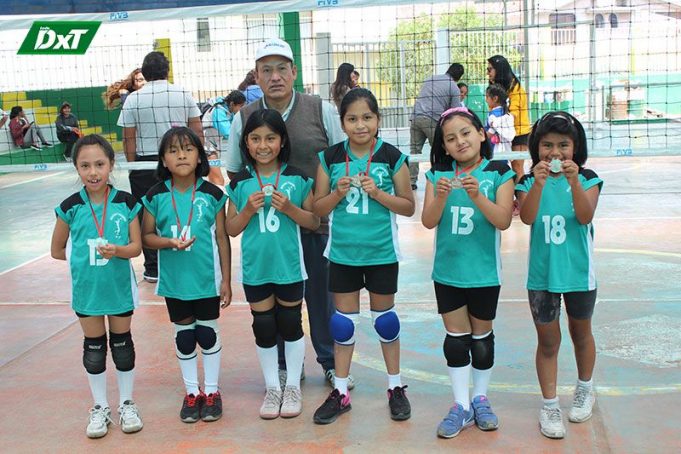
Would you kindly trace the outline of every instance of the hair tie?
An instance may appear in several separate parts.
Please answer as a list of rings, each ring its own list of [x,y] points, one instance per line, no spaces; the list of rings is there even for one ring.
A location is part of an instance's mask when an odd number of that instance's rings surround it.
[[[440,119],[440,126],[451,114],[459,112],[464,113],[470,115],[470,111],[465,107],[456,107],[448,109],[441,114]]]

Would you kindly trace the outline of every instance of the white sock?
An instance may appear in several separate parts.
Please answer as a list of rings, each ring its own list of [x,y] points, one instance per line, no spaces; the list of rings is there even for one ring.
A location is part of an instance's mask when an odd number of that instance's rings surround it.
[[[593,378],[587,381],[583,381],[578,379],[578,386],[587,389],[591,389],[593,385]]]
[[[104,372],[95,375],[87,373],[89,383],[92,395],[94,401],[94,405],[99,405],[103,408],[109,407],[107,396],[107,383],[106,372]]]
[[[559,402],[559,398],[556,396],[555,398],[549,399],[543,398],[543,405],[548,408],[560,408]]]
[[[218,383],[221,364],[221,350],[215,353],[202,355],[204,374],[204,381],[205,393],[208,394],[214,393],[218,391]]]
[[[287,373],[286,386],[292,386],[300,388],[300,378],[304,360],[305,350],[305,341],[303,336],[300,339],[292,342],[286,341],[285,344],[285,354]]]
[[[278,352],[276,344],[275,346],[268,348],[264,348],[257,346],[256,347],[258,357],[264,377],[266,388],[275,388],[280,389],[280,385],[278,371]]]
[[[124,404],[123,403],[128,400],[133,401],[134,375],[134,369],[128,371],[122,371],[116,370],[117,379],[119,390],[119,406]]]
[[[342,378],[338,378],[340,377],[336,376],[334,381],[335,383],[335,389],[337,389],[341,395],[348,395],[348,381],[349,381],[348,377]]]
[[[401,377],[400,373],[394,375],[388,374],[388,389],[391,390],[395,388],[396,387],[402,387]]]
[[[187,394],[192,394],[197,397],[199,393],[198,380],[198,360],[196,354],[193,358],[189,359],[178,359],[180,364],[181,371]]]
[[[448,367],[454,398],[457,403],[461,404],[464,410],[468,411],[470,407],[469,386],[471,365],[469,364],[462,367]]]
[[[487,369],[483,370],[472,368],[473,390],[473,398],[480,396],[487,396],[488,388],[492,372],[492,368]]]

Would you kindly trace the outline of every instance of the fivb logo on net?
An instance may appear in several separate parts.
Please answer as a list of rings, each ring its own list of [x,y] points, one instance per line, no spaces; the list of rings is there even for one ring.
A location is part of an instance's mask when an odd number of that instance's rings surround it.
[[[97,31],[102,22],[99,21],[35,21],[29,31],[17,54],[42,55],[58,55],[63,54],[80,55],[85,54]]]

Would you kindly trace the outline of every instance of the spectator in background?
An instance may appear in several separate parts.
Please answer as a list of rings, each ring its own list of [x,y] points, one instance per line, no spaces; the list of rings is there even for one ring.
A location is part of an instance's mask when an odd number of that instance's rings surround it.
[[[0,128],[1,128],[5,125],[9,118],[8,114],[3,110],[0,110]]]
[[[462,106],[466,106],[465,100],[466,100],[468,93],[468,86],[465,82],[460,82],[456,84],[460,91],[460,98]]]
[[[255,78],[256,70],[250,70],[246,75],[245,79],[241,83],[238,88],[244,95],[246,99],[246,105],[259,99],[263,96],[263,92],[259,85],[256,82]]]
[[[129,94],[121,110],[117,125],[123,127],[123,142],[126,161],[158,161],[158,149],[160,140],[167,131],[175,126],[187,126],[197,134],[203,143],[204,138],[199,110],[195,101],[190,93],[180,86],[168,82],[169,62],[162,52],[151,52],[145,56],[142,68],[142,73],[147,83],[140,89]],[[130,170],[129,175],[131,192],[138,200],[142,199],[150,188],[158,182],[155,170]],[[157,250],[144,248],[144,279],[148,282],[158,282]]]
[[[332,84],[330,90],[330,96],[339,111],[341,102],[346,93],[356,86],[352,78],[352,75],[354,71],[354,66],[349,63],[343,63],[338,67],[335,81]]]
[[[209,159],[219,159],[223,147],[227,142],[231,128],[231,124],[235,114],[244,106],[246,98],[242,92],[238,90],[233,90],[226,98],[220,97],[216,98],[213,107],[202,116],[202,122],[205,139],[205,148]],[[219,186],[224,186],[224,180],[221,167],[214,166],[210,168],[208,179],[213,183]]]
[[[47,147],[53,145],[46,140],[39,126],[35,124],[35,121],[29,121],[21,106],[13,106],[9,114],[10,121],[9,126],[11,134],[15,144],[22,148],[32,148],[36,150],[41,150],[41,144]]]
[[[351,77],[352,81],[352,88],[359,88],[361,87],[359,83],[360,74],[357,70],[353,70]]]
[[[104,94],[104,101],[108,110],[111,110],[118,105],[123,106],[124,103],[129,94],[142,88],[145,84],[146,80],[140,68],[135,68],[125,79],[115,82],[109,86]],[[118,99],[121,102],[117,103]]]
[[[457,83],[464,74],[464,66],[458,63],[452,63],[445,74],[432,76],[425,80],[414,105],[414,110],[410,119],[411,123],[410,130],[410,155],[422,154],[422,149],[426,139],[432,148],[435,129],[442,113],[450,108],[462,106],[460,92]],[[419,170],[419,162],[410,162],[409,166],[412,189],[416,189]]]
[[[82,135],[77,117],[72,112],[72,108],[71,104],[64,101],[60,108],[58,117],[55,122],[57,137],[60,142],[65,144],[64,157],[67,160],[71,158],[71,151],[74,144]]]

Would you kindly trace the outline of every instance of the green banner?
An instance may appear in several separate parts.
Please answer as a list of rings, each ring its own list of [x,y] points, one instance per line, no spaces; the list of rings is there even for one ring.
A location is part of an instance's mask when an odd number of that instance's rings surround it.
[[[21,55],[80,55],[85,54],[97,31],[101,24],[101,21],[35,21],[29,31],[18,52]]]

